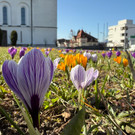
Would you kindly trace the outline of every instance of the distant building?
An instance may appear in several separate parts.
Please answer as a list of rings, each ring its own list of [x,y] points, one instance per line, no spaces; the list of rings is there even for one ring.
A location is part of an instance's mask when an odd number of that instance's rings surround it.
[[[125,19],[125,20],[118,21],[118,25],[112,26],[109,27],[108,37],[108,41],[107,46],[110,47],[123,47],[124,49],[125,44],[128,45],[128,40],[130,40],[130,37],[134,35],[135,35],[135,24],[133,24],[133,20],[129,20]],[[128,48],[127,45],[126,48]]]
[[[129,50],[131,51],[135,51],[135,36],[130,36],[129,43]]]
[[[8,44],[10,44],[10,37],[11,33],[13,30],[17,31],[18,37],[17,44],[21,45],[28,44],[40,45],[49,46],[54,46],[56,45],[57,35],[57,0],[0,0],[0,28],[5,31],[6,31],[7,35],[5,38],[6,38]]]
[[[69,44],[70,40],[62,39],[58,39],[57,42],[57,46],[60,47],[69,47]]]
[[[79,31],[78,31],[77,35],[72,37],[72,39],[70,41],[70,47],[87,46],[99,45],[98,44],[98,42],[97,38],[94,37],[89,34],[88,34],[82,30],[81,30]]]

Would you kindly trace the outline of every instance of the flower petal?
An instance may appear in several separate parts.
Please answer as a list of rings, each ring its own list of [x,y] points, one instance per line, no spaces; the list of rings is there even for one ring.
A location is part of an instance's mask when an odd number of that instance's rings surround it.
[[[53,63],[54,67],[54,71],[55,71],[61,58],[56,58]]]
[[[44,97],[44,96],[48,89],[51,81],[52,80],[53,72],[53,64],[49,58],[45,58],[41,52],[42,51],[36,50],[38,49],[33,49],[22,58],[19,65],[18,66],[17,74],[17,78],[19,86],[21,92],[28,104],[31,109],[31,98],[33,95],[37,95],[38,96],[40,101],[39,102],[40,107],[43,101]]]
[[[95,70],[93,74],[94,80],[96,80],[99,75],[99,71],[97,70]]]
[[[81,83],[85,81],[85,71],[83,67],[79,65],[76,65],[75,67],[71,69],[70,77],[72,82],[73,82],[73,83],[77,90],[82,89]]]
[[[23,100],[25,105],[27,106],[27,104],[23,96],[20,91],[18,86],[17,75],[17,69],[18,67],[17,63],[12,60],[10,61],[5,61],[2,67],[3,76],[6,82],[10,88],[19,98]]]
[[[88,69],[85,73],[85,81],[81,84],[83,88],[87,88],[86,87],[91,84],[94,79],[93,74],[94,72],[94,68],[92,68]]]

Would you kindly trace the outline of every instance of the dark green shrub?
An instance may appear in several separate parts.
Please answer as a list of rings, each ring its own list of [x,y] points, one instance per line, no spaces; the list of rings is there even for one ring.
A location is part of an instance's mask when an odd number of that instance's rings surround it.
[[[3,35],[1,28],[0,30],[0,45],[2,45],[2,41]]]
[[[11,32],[11,45],[16,45],[17,40],[18,36],[17,37],[17,32],[15,30]]]

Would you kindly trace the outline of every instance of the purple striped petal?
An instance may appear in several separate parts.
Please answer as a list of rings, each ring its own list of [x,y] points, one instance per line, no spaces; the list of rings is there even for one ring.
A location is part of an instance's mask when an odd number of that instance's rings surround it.
[[[25,99],[30,107],[31,109],[31,99],[33,95],[38,95],[40,100],[39,102],[39,106],[41,106],[43,102],[44,96],[48,89],[51,81],[52,80],[53,72],[53,64],[49,58],[45,58],[42,53],[38,50],[37,49],[33,49],[33,50],[26,54],[20,62],[17,72],[18,72],[17,77],[20,90]]]
[[[13,92],[15,92],[18,97],[24,102],[30,113],[32,117],[33,121],[34,127],[38,127],[38,113],[41,106],[43,102],[45,93],[46,93],[52,80],[53,76],[54,69],[53,68],[53,64],[49,57],[45,58],[41,52],[42,51],[36,50],[38,49],[33,49],[23,57],[20,60],[18,65],[13,61],[5,61],[2,68],[3,75],[5,80]]]
[[[83,67],[79,65],[78,65],[73,68],[71,70],[70,76],[71,80],[76,88],[77,90],[84,89],[88,86],[95,80],[96,80],[99,74],[99,71],[97,70],[94,71],[94,68],[91,68],[86,71],[85,71]]]
[[[76,88],[78,90],[82,89],[81,83],[85,81],[85,71],[83,67],[79,65],[76,65],[75,67],[71,69],[71,71],[70,76],[71,80]]]
[[[86,56],[88,60],[91,58],[91,54],[87,52],[85,52],[84,51],[83,56]]]
[[[28,107],[28,106],[22,94],[19,89],[18,85],[17,76],[17,69],[18,65],[12,60],[10,61],[5,61],[2,67],[3,76],[6,82],[10,88],[19,98],[23,100],[24,104]]]
[[[92,61],[95,62],[97,62],[97,54],[92,54],[91,58],[92,56]]]
[[[82,84],[82,87],[85,88],[91,84],[94,79],[93,75],[94,73],[94,68],[92,68],[88,69],[85,73],[85,80]]]

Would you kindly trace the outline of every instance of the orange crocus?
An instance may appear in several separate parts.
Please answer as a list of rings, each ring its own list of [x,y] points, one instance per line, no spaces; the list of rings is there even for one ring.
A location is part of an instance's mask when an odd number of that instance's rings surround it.
[[[86,68],[87,62],[87,57],[83,56],[81,56],[81,64],[82,64],[84,68]]]
[[[61,59],[62,58],[65,58],[65,55],[64,54],[60,54]]]
[[[57,51],[60,53],[63,51],[61,50]]]
[[[62,62],[59,64],[58,64],[57,68],[61,70],[65,71],[65,67],[66,67],[64,63]]]
[[[121,62],[121,57],[120,56],[116,58],[114,58],[114,62],[115,60],[119,65]]]
[[[125,58],[123,58],[123,64],[125,68],[128,64],[128,60]]]

